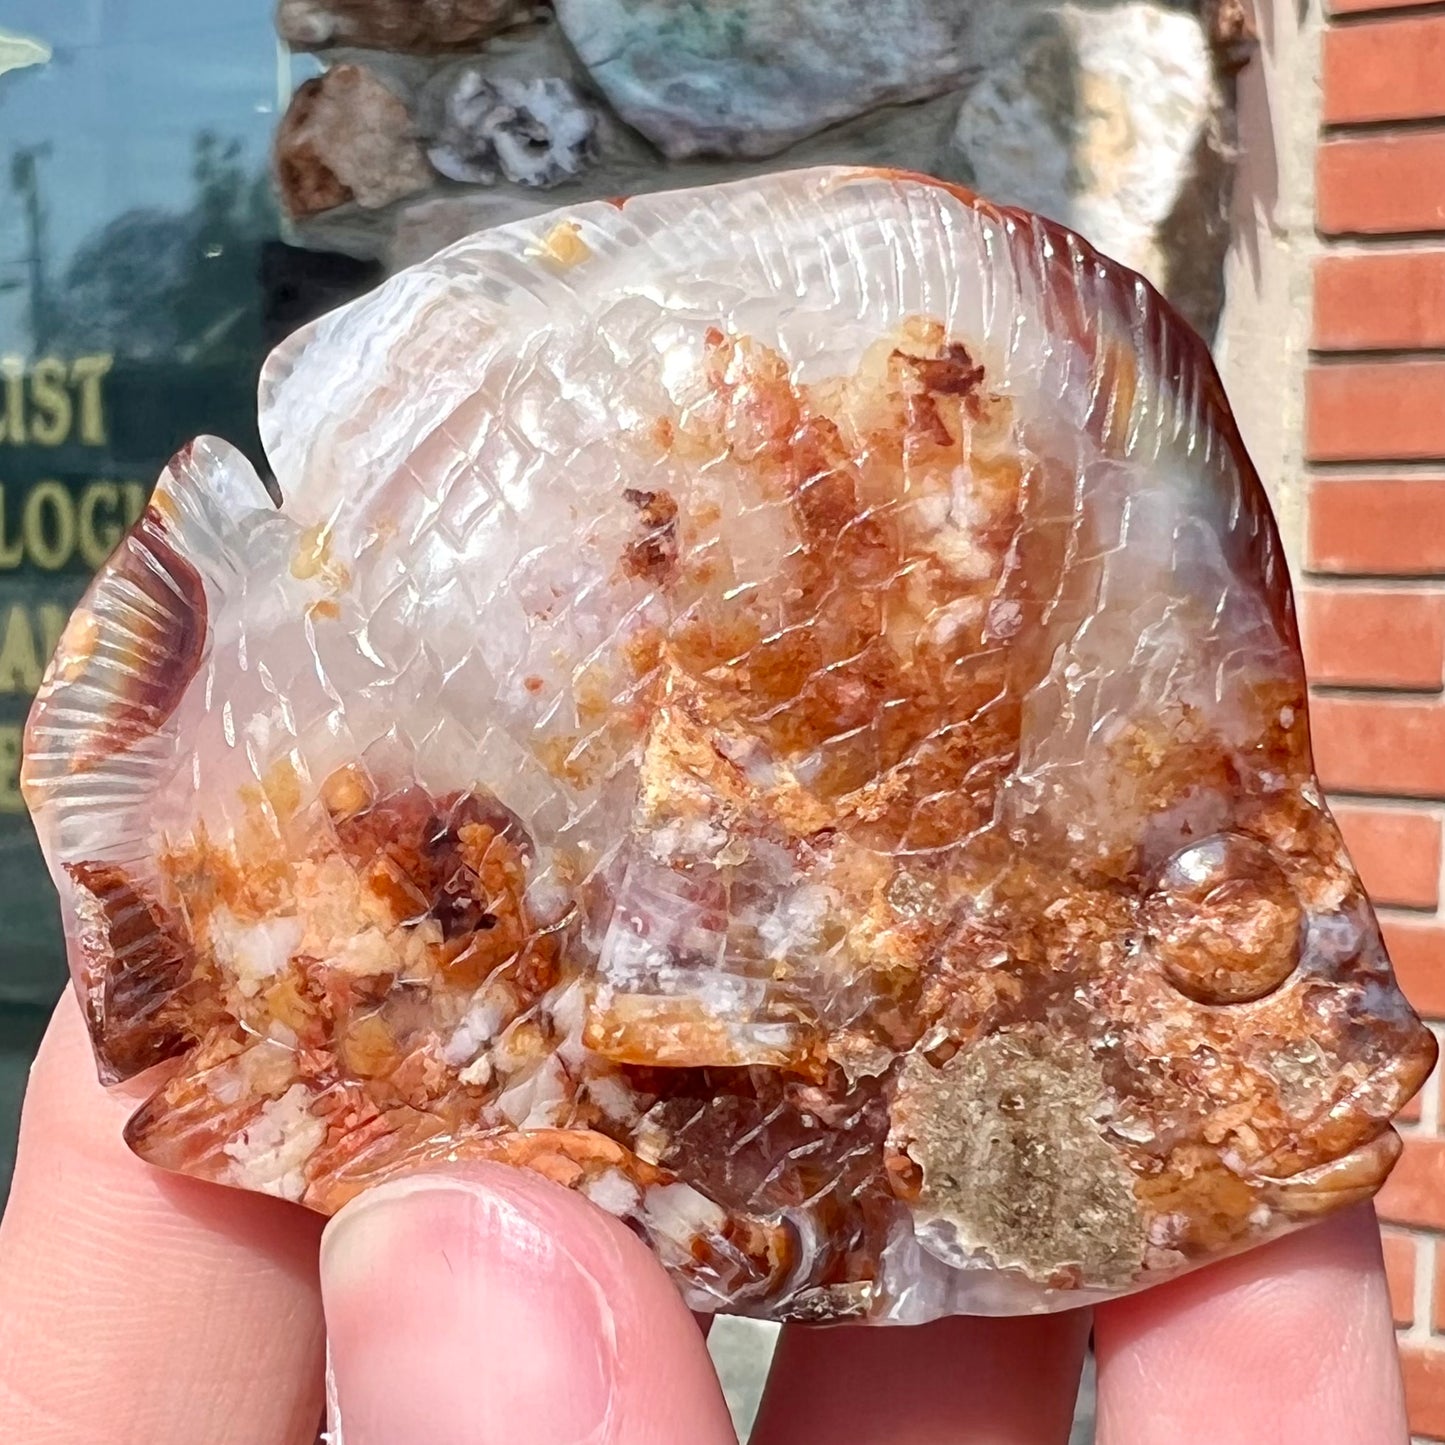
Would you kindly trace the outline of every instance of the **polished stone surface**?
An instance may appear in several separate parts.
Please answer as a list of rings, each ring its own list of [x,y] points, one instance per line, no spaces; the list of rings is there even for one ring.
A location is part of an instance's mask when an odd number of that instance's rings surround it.
[[[62,870],[73,965],[107,1077],[183,1060],[128,1128],[133,1148],[154,1163],[333,1210],[369,1184],[417,1165],[481,1157],[539,1170],[633,1223],[695,1307],[775,1318],[902,1320],[1068,1308],[1144,1287],[1370,1195],[1400,1147],[1388,1119],[1430,1071],[1435,1045],[1396,990],[1375,922],[1311,772],[1304,683],[1284,556],[1205,348],[1143,284],[1057,228],[917,176],[827,169],[555,213],[469,239],[283,345],[262,379],[261,421],[281,507],[232,448],[203,439],[174,461],[150,510],[69,626],[31,723],[25,782],[43,842]]]

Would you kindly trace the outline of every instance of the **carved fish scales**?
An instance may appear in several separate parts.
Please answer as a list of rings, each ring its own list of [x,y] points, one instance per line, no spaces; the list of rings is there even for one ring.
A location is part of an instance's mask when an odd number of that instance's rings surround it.
[[[1285,564],[1269,511],[1205,349],[1148,287],[1061,229],[915,176],[828,168],[563,212],[470,238],[292,338],[263,374],[260,424],[282,503],[224,442],[198,441],[166,471],[147,516],[97,579],[65,634],[30,723],[24,785],[64,903],[72,968],[107,1080],[167,1062],[128,1139],[147,1161],[331,1211],[375,1181],[439,1161],[483,1157],[538,1170],[630,1221],[697,1307],[773,1317],[897,1321],[1062,1308],[1145,1286],[1372,1193],[1399,1151],[1389,1119],[1429,1074],[1436,1045],[1397,991],[1372,913],[1311,772],[1304,682]]]

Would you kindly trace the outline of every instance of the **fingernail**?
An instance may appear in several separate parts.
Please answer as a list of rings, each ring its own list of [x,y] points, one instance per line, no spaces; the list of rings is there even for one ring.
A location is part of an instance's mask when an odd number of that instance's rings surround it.
[[[322,1245],[322,1278],[329,1346],[331,1430],[347,1445],[516,1445],[598,1445],[605,1439],[614,1394],[615,1330],[605,1293],[584,1257],[589,1241],[571,1241],[549,1215],[549,1185],[495,1167],[477,1179],[423,1174],[378,1187],[354,1200],[329,1224]]]

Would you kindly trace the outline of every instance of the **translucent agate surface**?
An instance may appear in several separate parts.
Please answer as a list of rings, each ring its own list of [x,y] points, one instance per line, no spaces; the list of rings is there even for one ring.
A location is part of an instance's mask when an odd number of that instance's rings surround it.
[[[376,1180],[458,1159],[503,1160],[573,1186],[642,1234],[695,1308],[791,1318],[893,1320],[1056,1309],[1133,1290],[1369,1195],[1399,1150],[1388,1120],[1430,1071],[1435,1045],[1397,991],[1371,912],[1311,773],[1304,684],[1285,566],[1266,503],[1204,348],[1145,284],[1059,229],[914,176],[822,169],[561,212],[470,238],[295,336],[267,364],[259,415],[280,505],[235,449],[204,439],[182,453],[67,629],[30,725],[25,783],[66,915],[71,963],[106,1080],[161,1066],[128,1140],[146,1161],[332,1211]]]

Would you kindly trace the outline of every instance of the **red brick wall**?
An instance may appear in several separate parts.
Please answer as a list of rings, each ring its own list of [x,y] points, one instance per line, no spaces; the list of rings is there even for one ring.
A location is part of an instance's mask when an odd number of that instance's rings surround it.
[[[1305,455],[1311,472],[1301,611],[1313,684],[1317,763],[1367,887],[1378,905],[1400,981],[1423,1014],[1445,1026],[1445,911],[1441,907],[1441,828],[1445,813],[1445,188],[1445,4],[1390,0],[1327,0],[1328,21],[1323,40],[1322,130],[1317,156],[1317,226],[1324,245],[1314,269],[1313,355],[1306,378]],[[1445,1182],[1445,1133],[1437,1075],[1409,1111],[1405,1154],[1379,1200],[1413,1430],[1420,1439],[1445,1440]]]

